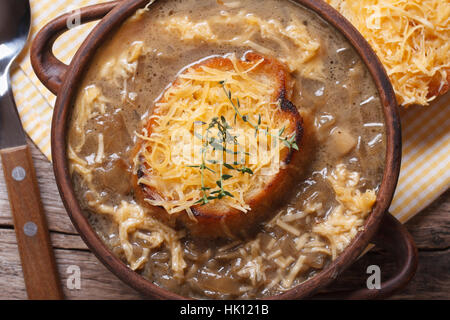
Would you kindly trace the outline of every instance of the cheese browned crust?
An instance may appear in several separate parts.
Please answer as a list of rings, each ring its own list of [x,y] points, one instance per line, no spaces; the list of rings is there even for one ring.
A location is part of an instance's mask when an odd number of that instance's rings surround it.
[[[298,163],[301,159],[303,128],[302,118],[297,109],[289,100],[291,96],[293,83],[284,65],[272,58],[251,52],[245,54],[245,60],[239,60],[234,57],[216,57],[210,58],[190,67],[182,73],[178,77],[155,104],[152,115],[144,126],[143,134],[133,156],[136,165],[135,184],[136,195],[140,202],[160,209],[152,211],[157,217],[173,226],[181,224],[197,237],[215,238],[220,237],[243,237],[255,230],[258,223],[263,221],[273,214],[274,209],[285,197],[298,171]],[[295,136],[295,140],[301,151],[281,145],[279,151],[280,165],[276,172],[263,177],[260,174],[258,164],[251,168],[255,174],[234,173],[227,188],[234,196],[214,200],[202,205],[194,203],[200,199],[200,194],[192,196],[202,186],[192,182],[199,173],[187,167],[177,168],[191,175],[183,184],[193,183],[192,191],[185,186],[181,186],[183,194],[177,193],[175,201],[167,191],[163,191],[167,186],[164,181],[165,175],[153,168],[151,159],[152,150],[160,141],[153,140],[152,136],[161,137],[161,118],[172,112],[173,105],[168,105],[171,96],[180,90],[186,90],[188,85],[201,90],[184,96],[203,96],[203,92],[213,87],[217,89],[217,79],[212,82],[211,75],[215,73],[221,75],[234,74],[227,80],[231,83],[250,81],[255,83],[264,82],[267,87],[266,103],[262,103],[254,113],[263,114],[261,122],[271,129],[281,130],[281,124],[285,127],[283,136]],[[220,108],[229,123],[233,123],[231,113],[225,113],[223,105],[219,103],[202,104],[199,108]],[[175,118],[181,122],[190,113],[184,111]],[[249,86],[248,88],[254,103],[259,99]],[[183,182],[177,180],[176,186],[173,181],[166,181],[173,187],[180,187]],[[249,126],[239,119],[235,125],[239,127]],[[242,108],[246,109],[245,100],[242,96]],[[207,91],[213,96],[221,92]],[[199,89],[199,83],[208,85]],[[255,92],[265,89],[261,86]],[[170,151],[175,150],[172,144]],[[239,95],[238,91],[232,94]],[[199,119],[206,122],[208,119]],[[222,96],[227,97],[223,91]]]

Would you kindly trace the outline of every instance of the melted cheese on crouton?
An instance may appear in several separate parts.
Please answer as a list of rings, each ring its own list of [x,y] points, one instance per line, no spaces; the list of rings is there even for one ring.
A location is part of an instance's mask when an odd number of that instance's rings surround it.
[[[245,212],[251,209],[246,201],[256,186],[262,186],[279,172],[282,160],[280,154],[288,147],[272,136],[279,134],[280,129],[285,128],[282,136],[288,136],[293,133],[293,125],[288,119],[279,116],[280,110],[278,98],[274,100],[276,79],[252,72],[265,58],[246,67],[235,56],[231,55],[232,68],[212,68],[204,65],[197,68],[190,68],[179,76],[176,82],[165,91],[161,100],[157,102],[150,120],[153,124],[150,132],[145,129],[139,136],[144,142],[138,155],[140,159],[135,159],[137,167],[143,161],[146,170],[137,183],[158,191],[153,198],[144,199],[153,206],[161,206],[170,214],[188,210],[202,198],[202,186],[213,189],[217,187],[217,181],[221,175],[230,175],[222,181],[222,187],[233,195],[222,199],[227,206]],[[228,144],[226,148],[236,153],[224,152],[220,149],[207,151],[205,157],[208,170],[200,171],[199,166],[202,161],[201,155],[207,127],[213,117],[223,118],[233,127],[229,132],[237,137],[238,145]],[[239,111],[249,117],[247,122],[239,117],[235,117],[236,113],[220,81],[232,95],[231,99],[236,105],[239,100]],[[231,164],[238,162],[234,167],[247,166],[254,174],[238,172],[224,166],[220,162]],[[256,134],[255,130],[248,122],[257,123],[263,129],[269,129],[270,135],[261,130]],[[213,131],[209,137],[217,137],[217,131]]]

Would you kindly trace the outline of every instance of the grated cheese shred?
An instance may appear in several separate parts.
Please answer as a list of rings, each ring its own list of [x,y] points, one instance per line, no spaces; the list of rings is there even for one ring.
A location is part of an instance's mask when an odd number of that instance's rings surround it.
[[[344,165],[340,164],[336,168],[328,178],[329,181],[336,195],[336,199],[339,203],[327,217],[324,221],[314,226],[312,230],[327,239],[330,244],[333,260],[337,257],[339,253],[343,251],[361,228],[365,220],[376,200],[376,196],[375,191],[370,189],[362,192],[357,189],[357,185],[359,182],[359,173],[348,171]]]
[[[96,206],[99,213],[111,215],[113,219],[119,226],[119,234],[121,245],[131,269],[136,270],[142,267],[144,263],[148,260],[149,249],[158,247],[164,243],[169,247],[171,255],[171,267],[176,277],[182,277],[185,269],[187,265],[183,257],[181,245],[179,239],[185,235],[175,231],[169,227],[148,215],[142,207],[136,204],[125,201],[121,201],[120,205],[116,207],[105,205]],[[131,233],[148,241],[149,245],[145,247],[141,255],[136,257],[131,243],[129,239]],[[152,233],[148,236],[137,230],[144,230]]]
[[[375,51],[386,69],[395,90],[399,104],[410,105],[414,104],[427,105],[440,93],[447,90],[450,77],[450,4],[448,0],[362,0],[358,1],[346,0],[328,0],[326,1],[339,11],[359,30]]]

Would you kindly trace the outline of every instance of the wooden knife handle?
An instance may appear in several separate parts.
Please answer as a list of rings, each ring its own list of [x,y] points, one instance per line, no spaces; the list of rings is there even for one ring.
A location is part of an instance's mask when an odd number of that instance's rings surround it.
[[[60,299],[64,298],[52,249],[46,219],[41,201],[35,172],[29,147],[26,145],[0,150],[4,174],[12,213],[27,293],[29,299]]]

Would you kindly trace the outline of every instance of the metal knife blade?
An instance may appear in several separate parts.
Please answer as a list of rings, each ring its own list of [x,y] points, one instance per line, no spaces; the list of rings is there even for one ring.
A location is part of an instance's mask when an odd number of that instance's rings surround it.
[[[5,73],[0,76],[0,149],[24,145],[26,144],[25,136],[20,118],[15,104],[13,95],[10,86],[8,73]]]

